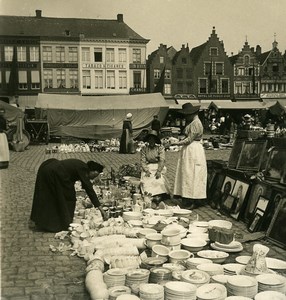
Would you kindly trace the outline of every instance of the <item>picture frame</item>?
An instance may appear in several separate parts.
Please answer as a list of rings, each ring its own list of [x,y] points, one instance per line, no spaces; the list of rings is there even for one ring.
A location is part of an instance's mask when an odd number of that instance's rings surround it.
[[[234,198],[234,201],[233,206],[230,212],[230,216],[234,218],[234,219],[238,219],[243,212],[244,207],[245,209],[246,196],[248,192],[249,188],[249,183],[244,182],[239,180],[236,180],[232,193],[231,193]]]
[[[278,148],[274,147],[271,151],[269,157],[267,165],[265,174],[265,178],[271,180],[279,182],[282,184],[286,184],[286,170],[285,172],[286,166],[286,148]]]
[[[268,229],[266,233],[266,237],[275,244],[279,246],[279,247],[286,248],[286,228],[285,224],[286,214],[286,197],[284,196],[280,201],[272,219]]]
[[[225,199],[222,200],[222,208],[224,212],[228,213],[230,212],[235,200],[235,197],[229,194],[230,195],[227,195]]]
[[[254,141],[244,141],[239,157],[237,165],[237,169],[243,170],[246,171],[259,171],[266,148],[267,144],[267,141],[256,140]]]
[[[255,212],[253,217],[251,221],[248,226],[248,231],[252,233],[258,231],[263,219],[264,213],[264,211],[257,209]]]
[[[237,166],[237,165],[242,148],[243,144],[244,144],[244,140],[235,139],[232,150],[230,154],[228,162],[228,167],[230,168],[234,168],[234,170]]]
[[[226,175],[223,182],[221,189],[221,192],[224,193],[231,194],[236,180],[231,177],[227,175]]]
[[[256,209],[257,209],[261,210],[265,212],[267,209],[269,203],[269,199],[265,198],[264,196],[260,196],[256,205]]]

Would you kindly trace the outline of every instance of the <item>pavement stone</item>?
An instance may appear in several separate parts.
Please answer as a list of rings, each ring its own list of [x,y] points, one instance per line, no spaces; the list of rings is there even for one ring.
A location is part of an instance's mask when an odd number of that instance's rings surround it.
[[[1,300],[58,300],[86,300],[90,299],[84,285],[86,264],[83,259],[70,255],[70,252],[54,253],[49,250],[50,245],[58,246],[59,240],[54,239],[54,233],[45,233],[36,231],[29,228],[29,222],[36,173],[41,163],[48,158],[55,158],[62,159],[74,157],[87,161],[92,159],[110,168],[118,169],[123,164],[139,162],[140,154],[121,154],[113,152],[105,153],[59,153],[45,154],[46,145],[33,145],[23,152],[10,152],[10,164],[8,169],[0,170],[0,192],[1,230]],[[178,152],[166,152],[167,175],[172,189],[173,188]],[[228,219],[209,207],[205,206],[194,210],[194,216],[202,220],[206,220],[223,218]],[[263,240],[258,241],[270,247],[269,256],[286,260],[285,250],[273,245],[268,241]],[[217,159],[228,160],[230,150],[206,150],[206,159]],[[247,235],[246,224],[232,219],[234,229]],[[250,255],[255,241],[244,244],[244,249],[239,255]],[[228,262],[234,262],[235,254],[231,254]],[[54,146],[50,143],[49,147]]]

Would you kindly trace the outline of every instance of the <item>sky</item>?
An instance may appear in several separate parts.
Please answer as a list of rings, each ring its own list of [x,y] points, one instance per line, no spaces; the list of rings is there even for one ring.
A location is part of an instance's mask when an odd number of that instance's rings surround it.
[[[147,55],[156,50],[161,43],[168,46],[173,46],[176,50],[180,50],[183,44],[189,45],[190,49],[207,41],[214,25],[218,38],[224,42],[225,50],[228,55],[237,54],[242,48],[246,40],[252,48],[259,44],[262,48],[262,52],[271,50],[274,39],[278,42],[278,48],[283,54],[286,49],[286,0],[0,0],[0,15],[9,15],[35,16],[35,9],[41,9],[43,17],[55,17],[107,19],[116,19],[119,13],[123,14],[125,23],[143,37],[150,40],[147,46]]]

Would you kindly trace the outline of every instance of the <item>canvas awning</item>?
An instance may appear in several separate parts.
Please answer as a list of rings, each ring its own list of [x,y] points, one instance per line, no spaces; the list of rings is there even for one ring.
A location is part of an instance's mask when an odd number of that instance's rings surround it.
[[[48,94],[39,94],[36,108],[46,109],[51,132],[52,135],[67,136],[73,136],[83,138],[102,139],[116,137],[120,137],[122,130],[122,123],[127,113],[133,113],[133,133],[135,138],[144,128],[149,128],[154,115],[158,115],[159,120],[163,123],[169,108],[163,96],[158,92],[153,94],[129,95],[103,96],[90,96],[70,95]]]
[[[16,122],[18,117],[23,117],[24,115],[23,111],[20,109],[9,104],[5,102],[0,100],[0,108],[5,110],[4,116],[9,123]]]
[[[269,111],[274,115],[278,115],[278,116],[282,114],[286,113],[286,101],[284,102],[280,100],[279,100],[277,101],[276,102],[276,103],[269,107]]]
[[[211,107],[217,110],[250,110],[263,109],[267,109],[267,107],[265,103],[264,102],[256,101],[247,101],[233,102],[230,100],[220,100],[222,101],[216,100],[218,101],[212,101],[211,105],[210,103],[210,109]]]

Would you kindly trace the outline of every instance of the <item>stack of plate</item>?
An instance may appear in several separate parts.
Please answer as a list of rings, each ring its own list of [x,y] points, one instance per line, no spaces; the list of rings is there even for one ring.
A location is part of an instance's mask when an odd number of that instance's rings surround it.
[[[127,222],[133,220],[141,220],[142,216],[142,213],[140,212],[135,212],[131,211],[129,212],[123,212],[123,218],[125,222]]]
[[[152,283],[158,283],[164,281],[168,281],[172,279],[172,272],[170,269],[162,267],[156,267],[150,269],[150,273],[149,282]]]
[[[238,296],[243,296],[251,298],[254,298],[258,291],[258,284],[256,279],[250,276],[240,275],[229,276],[227,283],[227,290],[229,295]]]
[[[149,279],[150,271],[145,269],[137,269],[129,271],[126,275],[126,280],[125,285],[131,288],[132,285],[138,285],[142,283],[148,283]]]
[[[168,259],[165,257],[148,257],[141,262],[141,267],[148,270],[155,267],[160,267],[165,263],[166,263]]]
[[[224,274],[227,275],[233,276],[234,275],[239,275],[244,267],[244,265],[235,263],[231,263],[227,264],[224,264],[223,266],[224,270]]]
[[[125,286],[126,272],[124,269],[117,268],[113,268],[115,269],[110,269],[103,274],[103,278],[108,288],[116,286]]]
[[[243,247],[241,243],[237,241],[232,241],[232,242],[228,244],[224,244],[217,242],[211,243],[211,247],[216,250],[222,251],[230,253],[239,252],[243,250]]]
[[[108,289],[109,295],[109,300],[116,300],[118,296],[119,296],[123,294],[131,294],[131,289],[129,287],[123,286],[114,286],[116,287],[112,287]]]
[[[224,299],[227,300],[252,300],[252,299],[248,297],[238,296],[230,296]]]
[[[203,271],[195,269],[190,269],[192,270],[183,271],[181,275],[181,280],[189,283],[194,284],[198,287],[204,284],[208,284],[210,281],[210,275],[207,273]]]
[[[218,283],[222,284],[226,286],[229,276],[230,275],[215,275],[211,277],[211,282],[214,283]]]
[[[201,264],[212,263],[212,260],[203,258],[195,257],[197,258],[191,258],[187,259],[186,264],[187,269],[194,269],[199,265]]]
[[[196,293],[197,287],[194,285],[189,283],[176,281],[170,281],[165,284],[165,300],[186,300],[184,299],[192,300],[196,300]]]
[[[162,267],[167,268],[172,271],[182,270],[182,271],[187,269],[182,265],[174,263],[166,263],[162,265]]]
[[[182,276],[181,278],[183,271],[184,270],[174,270],[176,271],[172,271],[172,276],[173,280],[180,281],[182,280]]]
[[[197,294],[196,292],[197,300],[224,300],[227,296],[227,290],[225,286],[221,284],[215,283],[211,283],[202,286],[197,289]]]
[[[285,300],[286,298],[285,294],[275,291],[264,291],[259,293],[253,298],[256,300],[266,300],[270,299],[281,300]]]
[[[197,266],[197,269],[203,271],[207,273],[211,276],[218,275],[223,275],[224,273],[224,269],[222,265],[215,263],[210,263],[208,264],[202,264]]]
[[[286,278],[283,276],[276,274],[260,274],[262,275],[258,275],[256,278],[258,282],[258,292],[267,291],[275,291],[280,292],[285,294],[286,292]]]
[[[164,287],[160,285],[150,283],[152,284],[141,284],[139,288],[140,299],[143,300],[164,300]]]

